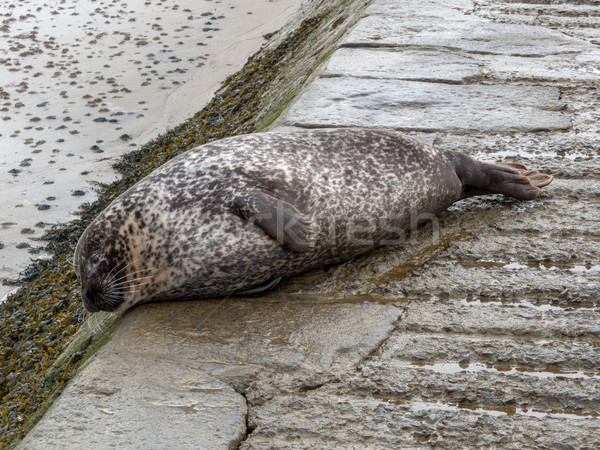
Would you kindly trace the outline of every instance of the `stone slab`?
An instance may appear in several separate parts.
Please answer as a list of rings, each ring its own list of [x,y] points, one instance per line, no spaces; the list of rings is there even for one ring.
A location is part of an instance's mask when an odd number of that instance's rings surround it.
[[[544,81],[561,81],[565,82],[582,81],[597,81],[600,77],[600,49],[596,48],[580,54],[549,55],[538,57],[524,57],[500,55],[489,56],[481,55],[480,60],[483,67],[482,72],[488,76],[499,79],[504,82],[527,79],[533,79],[539,82]]]
[[[63,448],[92,449],[107,448],[133,449],[146,448],[159,449],[182,448],[231,448],[245,437],[247,408],[244,398],[227,385],[197,368],[193,360],[170,360],[165,356],[146,355],[129,352],[124,348],[116,352],[113,345],[109,344],[98,352],[89,364],[74,378],[44,417],[18,447],[24,449]]]
[[[522,56],[536,56],[586,51],[588,46],[579,40],[568,37],[558,31],[543,27],[529,25],[497,23],[477,18],[470,18],[464,15],[441,17],[442,11],[432,15],[420,16],[405,15],[401,5],[396,14],[382,15],[372,15],[363,19],[345,37],[341,45],[352,47],[376,47],[381,46],[443,48],[471,53]]]
[[[418,0],[378,0],[371,3],[366,11],[368,16],[380,15],[381,16],[393,16],[399,19],[410,17],[445,19],[460,20],[466,21],[479,20],[477,16],[470,15],[474,7],[473,0],[454,0],[451,2],[440,0],[430,0],[426,1]],[[440,19],[440,25],[443,26],[443,21]],[[465,14],[470,14],[466,18]]]
[[[464,83],[479,78],[482,74],[479,68],[479,62],[474,58],[436,50],[431,51],[406,49],[398,50],[386,49],[341,48],[335,51],[321,74],[324,77],[348,77],[411,80],[452,83]]]
[[[493,410],[485,410],[467,404],[453,405],[442,402],[404,401],[402,395],[403,387],[398,388],[399,392],[389,397],[378,393],[378,387],[385,388],[386,379],[373,374],[380,384],[368,386],[362,383],[366,378],[352,380],[343,386],[328,386],[308,393],[280,396],[252,410],[249,423],[256,428],[240,448],[244,450],[268,448],[297,449],[333,448],[338,449],[446,449],[497,448],[510,449],[533,448],[554,449],[595,448],[600,437],[600,422],[596,417],[569,415],[546,415],[537,411],[524,411],[509,406]],[[420,380],[416,376],[412,382],[417,386]]]
[[[194,361],[194,365],[214,375],[231,379],[245,378],[265,369],[271,369],[291,373],[309,370],[313,372],[336,371],[353,366],[384,339],[401,313],[396,306],[367,303],[346,303],[328,302],[315,297],[291,297],[274,293],[269,296],[252,299],[234,299],[156,304],[137,308],[126,316],[111,344],[116,352],[127,351],[142,355],[166,356],[173,361]]]
[[[525,80],[548,81],[596,81],[600,75],[600,49],[589,46],[589,49],[581,53],[564,53],[531,57],[504,55],[485,55],[469,53],[459,53],[446,49],[391,47],[374,48],[352,47],[342,47],[334,52],[321,74],[322,77],[346,77],[409,80],[461,84],[473,82],[484,76],[488,79],[497,79],[503,82]]]
[[[395,80],[352,79],[344,78],[323,78],[313,82],[292,107],[286,118],[286,125],[306,127],[365,126],[391,128],[404,131],[410,130],[430,132],[439,131],[455,132],[476,131],[510,132],[521,131],[559,130],[568,129],[571,125],[570,119],[560,111],[564,106],[559,100],[560,91],[555,87],[491,85],[455,85]]]

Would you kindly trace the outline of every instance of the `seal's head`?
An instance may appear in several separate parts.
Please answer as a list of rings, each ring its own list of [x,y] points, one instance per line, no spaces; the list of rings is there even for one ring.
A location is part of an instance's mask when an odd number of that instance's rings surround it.
[[[118,256],[110,246],[108,239],[105,235],[92,233],[89,228],[81,238],[76,249],[74,261],[75,271],[81,286],[81,292],[84,308],[90,312],[96,312],[100,310],[111,311],[117,310],[124,300],[127,289],[118,289],[126,279],[126,267],[119,268]]]
[[[123,226],[106,227],[114,222],[106,220],[95,220],[85,231],[78,242],[74,257],[74,268],[81,287],[83,306],[88,312],[123,310],[139,302],[139,288],[145,280],[143,266],[139,258],[135,258],[132,247],[135,247],[131,236]]]

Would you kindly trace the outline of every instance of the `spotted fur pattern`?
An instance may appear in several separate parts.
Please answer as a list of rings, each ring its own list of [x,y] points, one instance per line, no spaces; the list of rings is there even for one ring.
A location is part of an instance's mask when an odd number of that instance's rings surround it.
[[[346,260],[398,237],[409,226],[412,214],[438,212],[460,198],[462,186],[448,152],[395,132],[369,129],[330,129],[244,135],[210,143],[184,153],[157,170],[115,200],[86,230],[77,247],[75,259],[82,289],[109,290],[100,309],[124,309],[143,302],[223,296],[263,284],[277,277],[287,277],[315,267]],[[302,253],[282,246],[245,217],[239,206],[258,191],[292,205],[312,222],[315,240],[314,249]]]

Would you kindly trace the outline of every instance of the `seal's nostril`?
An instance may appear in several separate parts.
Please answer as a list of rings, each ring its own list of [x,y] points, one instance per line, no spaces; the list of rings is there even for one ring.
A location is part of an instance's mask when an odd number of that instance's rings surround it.
[[[100,310],[100,309],[93,300],[94,295],[94,291],[90,288],[84,288],[86,289],[82,289],[82,298],[84,307],[87,311],[92,312],[96,312]]]

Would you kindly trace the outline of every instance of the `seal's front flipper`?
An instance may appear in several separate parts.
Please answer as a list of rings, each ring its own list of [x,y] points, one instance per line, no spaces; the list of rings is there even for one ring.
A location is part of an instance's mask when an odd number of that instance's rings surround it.
[[[231,295],[235,296],[251,296],[258,295],[270,290],[274,289],[281,281],[281,277],[278,277],[263,285],[256,287],[243,291],[236,292]]]
[[[256,192],[247,196],[237,198],[234,203],[241,217],[253,223],[274,239],[281,245],[298,252],[306,252],[315,248],[315,234],[311,227],[312,222],[305,215],[301,213],[291,204],[262,192]]]
[[[463,184],[461,199],[481,195],[495,194],[499,193],[522,200],[529,200],[538,197],[543,187],[551,183],[553,176],[540,173],[536,170],[529,170],[525,165],[518,163],[495,164],[480,162],[456,152],[454,161],[457,175]]]

